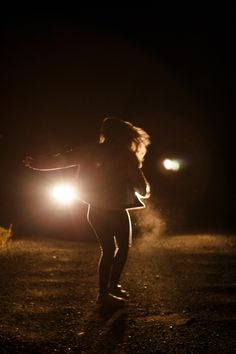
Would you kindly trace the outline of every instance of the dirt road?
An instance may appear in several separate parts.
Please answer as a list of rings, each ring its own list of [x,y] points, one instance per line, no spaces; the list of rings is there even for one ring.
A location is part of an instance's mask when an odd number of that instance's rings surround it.
[[[101,316],[95,303],[97,288],[97,265],[99,257],[98,243],[77,242],[39,239],[14,241],[11,245],[0,250],[0,319],[0,353],[82,353],[87,354],[100,353],[104,354],[111,353],[189,353],[196,354],[236,353],[235,327],[236,323],[236,237],[207,234],[203,235],[186,235],[157,238],[153,237],[135,239],[121,284],[130,291],[130,299],[124,309],[106,318]]]

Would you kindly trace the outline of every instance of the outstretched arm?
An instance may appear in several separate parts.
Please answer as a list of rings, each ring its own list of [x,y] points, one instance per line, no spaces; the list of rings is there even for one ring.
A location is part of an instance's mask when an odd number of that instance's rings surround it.
[[[27,156],[23,161],[23,162],[25,166],[35,170],[42,171],[49,171],[63,169],[73,167],[75,167],[79,165],[79,159],[80,161],[78,149],[74,149],[76,150],[70,150],[64,153],[59,153],[49,156],[41,156],[37,158],[32,158],[31,156]]]

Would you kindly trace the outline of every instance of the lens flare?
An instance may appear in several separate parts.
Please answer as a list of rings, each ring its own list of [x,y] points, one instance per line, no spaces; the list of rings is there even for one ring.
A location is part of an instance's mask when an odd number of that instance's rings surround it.
[[[52,194],[55,199],[62,204],[71,204],[76,197],[76,192],[74,187],[69,185],[57,185],[59,186],[54,186],[52,190]]]

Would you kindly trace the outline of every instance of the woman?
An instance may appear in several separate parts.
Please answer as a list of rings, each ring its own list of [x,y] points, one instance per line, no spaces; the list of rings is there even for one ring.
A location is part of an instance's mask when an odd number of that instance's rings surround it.
[[[150,140],[149,135],[142,129],[133,125],[129,122],[113,118],[105,118],[102,123],[99,144],[62,155],[58,155],[52,159],[34,161],[30,158],[26,159],[25,165],[38,170],[48,170],[79,165],[80,169],[79,181],[82,200],[89,204],[88,213],[88,220],[94,231],[100,244],[101,254],[99,265],[99,291],[97,302],[103,305],[111,302],[123,304],[128,295],[119,283],[120,278],[126,262],[131,241],[131,222],[128,210],[145,207],[138,197],[149,198],[150,187],[141,169],[142,165]]]

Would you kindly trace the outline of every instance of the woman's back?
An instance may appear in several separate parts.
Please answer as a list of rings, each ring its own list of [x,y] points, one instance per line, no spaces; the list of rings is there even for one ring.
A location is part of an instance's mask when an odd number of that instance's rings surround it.
[[[89,149],[81,162],[81,168],[79,181],[82,199],[89,204],[99,207],[109,209],[125,209],[131,207],[140,206],[140,203],[136,201],[131,175],[138,171],[138,162],[135,156],[128,149],[122,148],[118,148],[118,146],[110,144],[102,143],[103,144],[98,144]]]

